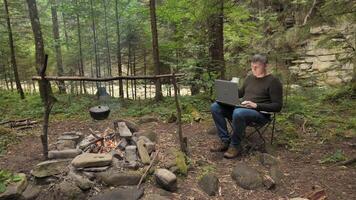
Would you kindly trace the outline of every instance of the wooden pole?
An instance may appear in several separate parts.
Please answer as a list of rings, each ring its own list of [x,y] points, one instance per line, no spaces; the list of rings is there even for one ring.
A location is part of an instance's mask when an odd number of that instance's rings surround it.
[[[174,96],[176,105],[177,113],[177,119],[178,131],[177,129],[180,144],[180,148],[182,152],[184,152],[187,156],[188,152],[187,139],[185,136],[184,138],[182,132],[181,115],[181,109],[179,104],[178,95],[178,88],[177,86],[175,74],[173,72],[172,78],[172,82],[174,89]]]
[[[161,75],[155,75],[127,76],[106,77],[97,77],[99,78],[91,77],[71,76],[45,76],[44,78],[49,81],[57,81],[61,80],[68,81],[84,81],[103,82],[107,82],[115,80],[130,80],[147,79],[151,79],[170,78],[174,75],[172,74],[165,74]],[[44,79],[40,76],[34,76],[33,75],[32,80],[41,80]],[[179,74],[175,74],[174,76],[177,77],[184,76],[183,72]]]
[[[43,148],[43,154],[45,159],[48,159],[48,131],[49,119],[50,113],[54,104],[55,100],[50,91],[50,87],[51,87],[49,82],[46,78],[45,74],[47,67],[48,59],[48,55],[45,55],[45,59],[42,67],[40,70],[40,78],[41,76],[40,84],[41,84],[43,88],[44,89],[39,91],[44,93],[40,95],[43,97],[44,110],[45,110],[44,114],[43,131],[41,136],[41,140]]]

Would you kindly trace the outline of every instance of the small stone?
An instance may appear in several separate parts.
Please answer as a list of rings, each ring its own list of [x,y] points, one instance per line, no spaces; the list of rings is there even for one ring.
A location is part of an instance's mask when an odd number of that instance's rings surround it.
[[[56,145],[56,149],[59,150],[71,149],[75,149],[76,145],[76,142],[71,140],[60,140],[54,145]]]
[[[22,195],[23,199],[28,200],[35,200],[38,196],[41,191],[40,187],[32,184],[29,184],[23,192]]]
[[[144,116],[140,118],[138,122],[140,124],[154,122],[158,122],[159,121],[158,118],[151,116]]]
[[[112,161],[112,155],[110,154],[101,154],[89,153],[86,153],[79,155],[73,159],[71,163],[74,167],[78,168],[91,167],[101,167],[110,165]]]
[[[69,199],[82,200],[86,199],[86,196],[79,187],[76,186],[75,183],[71,182],[66,180],[57,185],[53,193],[54,197],[55,195],[54,199]]]
[[[106,171],[109,167],[110,166],[106,166],[102,167],[87,167],[78,169],[76,170],[80,170],[86,172],[99,172]]]
[[[68,167],[67,167],[70,162],[70,159],[64,159],[60,160],[51,160],[42,162],[36,165],[32,171],[31,170],[31,174],[37,178],[41,178],[54,175],[59,174],[68,170]]]
[[[118,122],[118,132],[119,130],[120,137],[128,139],[132,137],[132,133],[126,125],[126,123],[124,122]]]
[[[89,180],[86,176],[76,172],[75,173],[72,169],[68,174],[68,175],[80,189],[84,190],[88,190],[93,187],[93,182]]]
[[[149,164],[150,162],[150,157],[147,150],[144,145],[145,145],[145,143],[143,139],[142,139],[137,142],[137,144],[138,152],[141,159],[141,162],[144,164]]]
[[[10,199],[16,199],[20,198],[22,193],[26,188],[28,184],[27,178],[25,174],[21,173],[18,174],[18,176],[22,179],[17,182],[13,182],[8,185],[7,186],[5,192],[1,193],[0,194],[0,198],[1,200]]]
[[[79,142],[80,138],[81,139],[79,135],[62,135],[60,136],[59,136],[58,140],[71,140],[77,142]]]
[[[210,174],[208,174],[204,176],[199,180],[198,184],[202,190],[210,196],[213,196],[217,194],[218,190],[218,186],[219,182],[218,178],[214,175]]]
[[[83,150],[91,144],[91,141],[95,140],[95,137],[92,135],[90,135],[86,137],[80,142],[79,143],[77,146],[79,146],[77,147]]]
[[[117,148],[121,149],[119,150],[124,150],[125,148],[128,144],[127,140],[124,138],[122,138],[117,146]]]
[[[104,172],[97,173],[96,176],[98,179],[104,183],[109,186],[121,186],[136,185],[138,184],[142,174],[136,171],[119,171],[111,169]]]
[[[309,200],[306,198],[296,197],[298,198],[292,198],[288,200]]]
[[[155,151],[156,144],[152,142],[148,142],[144,144],[146,145],[145,146],[146,148],[148,153],[150,154],[154,151]]]
[[[99,195],[93,197],[92,200],[132,200],[136,200],[140,199],[143,196],[144,192],[144,188],[130,187],[128,188],[114,188],[116,189],[101,192]]]
[[[265,167],[269,167],[273,166],[278,165],[279,161],[278,159],[271,155],[266,153],[261,153],[263,154],[259,154],[259,160],[263,166],[264,165]]]
[[[137,161],[137,156],[136,151],[137,147],[132,145],[128,146],[126,146],[125,151],[125,159],[129,162],[133,161]]]
[[[142,131],[134,133],[134,136],[138,137],[143,136],[147,137],[150,141],[155,142],[157,142],[157,136],[156,132],[152,131]]]
[[[136,170],[140,167],[138,163],[139,162],[133,161],[129,161],[131,162],[125,162],[123,165],[124,169],[125,168]]]
[[[130,130],[132,133],[140,131],[139,130],[139,126],[135,123],[129,120],[123,119],[119,119],[114,122],[114,127],[116,130],[118,125],[116,124],[119,122],[125,122],[127,126]]]
[[[265,187],[265,188],[269,190],[269,189],[273,189],[275,185],[275,181],[268,175],[264,175],[263,178],[263,184]]]
[[[250,167],[245,164],[241,163],[240,163],[235,167],[234,167],[231,175],[232,177],[240,187],[244,188],[249,190],[256,189],[262,186],[262,178],[258,171]]]
[[[78,149],[65,149],[67,150],[55,151],[49,151],[48,154],[48,158],[51,159],[58,159],[73,158],[82,153],[82,151]]]
[[[156,169],[155,173],[154,174],[157,184],[163,188],[164,189],[173,192],[177,190],[177,179],[176,175],[169,171],[169,170],[160,168],[162,169]]]
[[[85,135],[81,132],[73,131],[69,131],[71,132],[63,132],[62,135],[78,136],[79,136],[79,140],[81,140],[84,136]]]

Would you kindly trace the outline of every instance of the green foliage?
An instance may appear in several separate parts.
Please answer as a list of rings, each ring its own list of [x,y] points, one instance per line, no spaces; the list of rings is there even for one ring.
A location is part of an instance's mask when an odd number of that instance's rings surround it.
[[[178,169],[178,172],[180,175],[187,176],[188,170],[188,166],[186,161],[186,157],[184,153],[180,151],[176,151],[175,154],[176,160],[175,158],[176,165]]]
[[[348,100],[356,99],[356,92],[351,86],[347,86],[345,87],[344,87],[333,90],[329,93],[324,96],[322,100],[325,102],[338,103],[342,102],[343,100],[350,99]]]
[[[6,186],[10,183],[14,182],[18,182],[22,180],[22,177],[16,174],[14,174],[8,171],[4,170],[0,170],[0,193],[2,193],[6,191]]]
[[[319,162],[320,164],[333,163],[334,163],[346,160],[347,159],[342,150],[339,149],[337,150],[333,153],[326,156],[321,160]]]
[[[199,168],[199,173],[197,177],[198,181],[199,180],[203,177],[208,174],[213,173],[216,171],[216,167],[213,165],[205,165]]]

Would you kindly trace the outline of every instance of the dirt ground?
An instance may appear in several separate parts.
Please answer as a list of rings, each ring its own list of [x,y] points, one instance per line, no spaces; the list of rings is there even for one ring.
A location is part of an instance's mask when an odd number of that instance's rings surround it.
[[[348,200],[356,199],[356,169],[354,165],[346,167],[342,166],[336,166],[332,164],[321,164],[317,161],[340,148],[343,150],[347,157],[355,156],[356,149],[347,144],[354,141],[343,139],[327,143],[319,144],[316,138],[305,136],[306,143],[301,151],[290,151],[282,147],[275,147],[272,154],[280,159],[280,168],[284,175],[282,183],[277,185],[275,189],[271,190],[267,190],[263,188],[256,190],[246,190],[237,186],[230,176],[232,169],[237,163],[242,162],[246,163],[257,168],[261,166],[256,157],[257,151],[231,160],[224,159],[222,153],[213,153],[209,152],[209,148],[218,141],[216,136],[207,134],[206,131],[209,127],[209,122],[183,124],[183,133],[188,139],[190,154],[191,166],[186,177],[180,177],[178,183],[178,192],[168,195],[172,199],[188,199],[192,200],[203,199],[242,199],[262,200],[267,199],[285,199],[302,196],[316,188],[321,188],[325,190],[329,200],[343,199]],[[10,170],[16,172],[22,172],[29,174],[33,166],[42,161],[41,152],[41,143],[39,135],[42,128],[38,127],[32,130],[29,130],[21,137],[19,142],[9,147],[8,151],[0,157],[0,168]],[[86,134],[89,134],[89,128],[96,130],[104,130],[108,127],[113,127],[112,120],[105,120],[101,122],[68,120],[68,121],[51,122],[49,129],[49,142],[54,141],[62,132],[69,131],[81,131]],[[139,125],[142,130],[154,130],[158,135],[158,142],[157,146],[160,152],[159,156],[160,164],[164,163],[164,154],[168,149],[178,146],[175,139],[176,128],[175,124],[170,124],[158,122]],[[220,182],[220,193],[215,197],[210,197],[200,190],[198,184],[198,178],[202,173],[204,167],[213,167]],[[164,193],[163,191],[155,187],[151,180],[144,183],[145,193]],[[277,132],[277,136],[284,133]]]

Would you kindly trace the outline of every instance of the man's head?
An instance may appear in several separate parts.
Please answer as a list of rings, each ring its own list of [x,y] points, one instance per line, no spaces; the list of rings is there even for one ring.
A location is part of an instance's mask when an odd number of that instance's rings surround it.
[[[255,54],[251,59],[251,69],[254,76],[259,77],[266,75],[266,69],[268,61],[266,56],[259,54]]]

